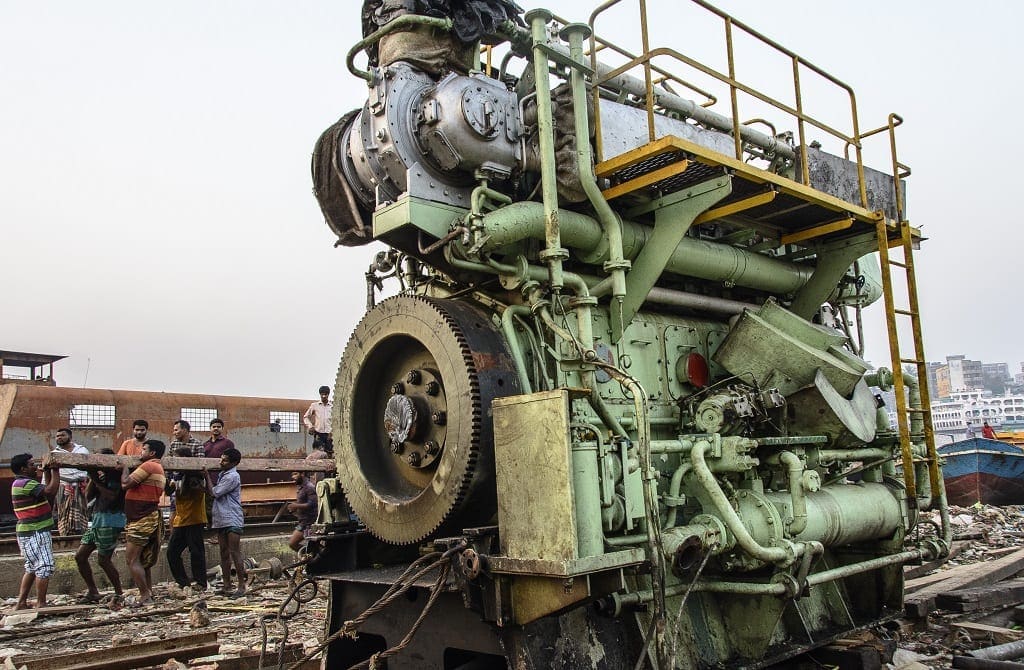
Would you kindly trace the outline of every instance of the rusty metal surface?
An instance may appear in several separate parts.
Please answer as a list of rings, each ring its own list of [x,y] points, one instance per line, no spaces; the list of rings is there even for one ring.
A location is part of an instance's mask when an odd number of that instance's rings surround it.
[[[0,463],[7,463],[13,454],[27,452],[40,455],[53,446],[56,431],[70,424],[70,409],[76,405],[110,405],[115,407],[114,427],[108,428],[74,428],[74,441],[96,452],[105,447],[116,450],[124,440],[132,437],[132,424],[135,419],[145,419],[150,423],[149,438],[172,442],[171,427],[180,418],[182,408],[212,409],[225,423],[225,435],[231,439],[244,456],[268,458],[303,457],[311,450],[311,438],[303,431],[291,433],[270,431],[270,412],[297,412],[301,415],[309,406],[310,400],[285,399],[75,388],[10,384],[0,387]],[[193,426],[193,435],[202,441],[208,436],[208,426]]]
[[[135,419],[145,419],[150,423],[149,437],[170,444],[172,423],[180,418],[182,408],[213,409],[225,423],[225,433],[235,444],[245,458],[304,458],[311,450],[311,437],[303,430],[296,432],[275,432],[270,429],[270,412],[294,412],[302,415],[312,401],[306,400],[96,389],[81,389],[16,383],[0,385],[0,514],[11,513],[9,490],[13,475],[6,466],[13,455],[27,452],[42,458],[55,444],[56,431],[70,424],[70,409],[76,405],[111,405],[115,407],[114,425],[108,428],[74,427],[73,441],[96,453],[105,448],[117,450],[123,441],[132,436],[132,424]],[[287,474],[243,472],[243,484],[287,479]],[[193,434],[197,439],[206,440],[208,426],[193,426]]]
[[[289,481],[285,482],[260,483],[244,485],[241,490],[241,503],[246,504],[265,502],[295,501],[296,485]]]
[[[569,417],[568,394],[564,389],[496,399],[493,403],[495,464],[498,493],[498,513],[502,554],[510,558],[562,563],[578,557],[569,438]]]

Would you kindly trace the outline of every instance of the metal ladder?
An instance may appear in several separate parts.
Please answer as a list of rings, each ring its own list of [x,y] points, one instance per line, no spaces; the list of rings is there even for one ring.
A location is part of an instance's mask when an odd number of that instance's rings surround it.
[[[913,257],[914,241],[920,239],[919,231],[911,227],[904,214],[901,180],[910,175],[910,169],[898,161],[895,140],[895,128],[903,120],[891,113],[888,125],[879,129],[889,131],[896,200],[896,222],[881,216],[876,225],[888,338],[893,372],[896,411],[908,503],[916,507],[918,494],[914,474],[914,463],[927,462],[932,496],[938,496],[942,485],[933,427],[930,396],[927,380],[927,364],[924,351]],[[909,407],[902,371],[904,364],[913,364],[916,370],[920,391],[921,408]],[[915,413],[922,417],[923,435],[918,438],[924,441],[927,451],[924,459],[914,459],[909,417]],[[903,358],[896,321],[899,315],[910,319],[914,351],[913,358]],[[896,307],[893,291],[892,267],[903,269],[909,305],[906,309]],[[903,247],[903,261],[893,260],[888,252],[895,247]]]

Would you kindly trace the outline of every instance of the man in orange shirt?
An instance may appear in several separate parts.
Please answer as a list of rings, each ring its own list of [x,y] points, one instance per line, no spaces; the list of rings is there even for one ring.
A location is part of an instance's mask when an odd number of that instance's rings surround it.
[[[983,438],[995,440],[996,436],[994,429],[990,426],[987,420],[983,422],[982,433]]]
[[[143,419],[136,419],[133,424],[133,437],[124,441],[118,450],[117,455],[140,456],[145,442],[148,431],[148,422]]]
[[[151,569],[158,557],[162,532],[162,518],[158,507],[166,482],[164,470],[160,461],[166,449],[165,443],[158,440],[147,440],[143,444],[140,456],[142,463],[131,473],[127,466],[122,465],[122,486],[125,490],[125,514],[126,518],[125,535],[126,540],[125,559],[134,581],[139,590],[139,606],[153,603]]]

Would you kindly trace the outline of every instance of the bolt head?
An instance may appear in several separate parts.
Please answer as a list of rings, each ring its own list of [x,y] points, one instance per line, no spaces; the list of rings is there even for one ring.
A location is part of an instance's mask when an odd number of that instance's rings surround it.
[[[417,385],[421,383],[422,376],[420,371],[415,369],[409,371],[406,377],[406,382],[410,384]]]
[[[391,442],[391,449],[392,453],[397,454],[401,454],[404,450],[404,442]]]
[[[416,451],[412,451],[407,457],[408,463],[414,467],[419,466],[422,460],[420,453]]]
[[[424,445],[424,449],[428,455],[434,455],[439,452],[440,448],[436,441],[427,441]]]
[[[404,395],[405,391],[404,386],[401,382],[395,382],[391,387],[391,391],[392,395]]]
[[[439,410],[432,412],[431,417],[432,422],[438,426],[442,426],[446,424],[446,412],[444,411]]]
[[[426,389],[427,394],[431,396],[437,396],[440,392],[440,385],[436,381],[432,381],[427,384]]]

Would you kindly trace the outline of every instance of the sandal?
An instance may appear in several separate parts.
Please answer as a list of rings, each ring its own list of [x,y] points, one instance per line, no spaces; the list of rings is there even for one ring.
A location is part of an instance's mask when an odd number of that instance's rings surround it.
[[[93,595],[88,593],[76,599],[76,604],[82,605],[87,604],[96,604],[101,603],[102,599],[101,595],[97,594]]]

